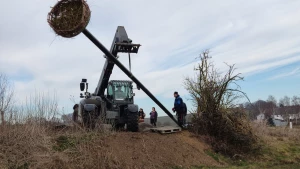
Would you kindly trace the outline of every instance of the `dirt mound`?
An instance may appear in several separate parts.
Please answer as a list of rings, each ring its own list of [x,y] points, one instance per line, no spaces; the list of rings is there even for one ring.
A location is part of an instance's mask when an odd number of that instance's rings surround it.
[[[184,131],[179,133],[163,135],[156,133],[132,133],[128,132],[118,133],[108,137],[103,141],[107,144],[105,152],[106,151],[113,155],[115,160],[119,162],[119,166],[123,166],[125,168],[165,168],[179,166],[184,166],[184,167],[205,165],[206,166],[219,166],[221,165],[203,151],[209,147],[203,143],[199,142],[196,138],[192,137],[189,132]]]
[[[163,135],[158,133],[146,132],[132,132],[90,131],[88,132],[69,127],[68,128],[54,131],[43,126],[27,125],[20,125],[18,126],[11,126],[7,128],[1,128],[0,133],[0,149],[0,168],[44,168],[79,169],[83,168],[94,169],[109,168],[109,169],[162,168],[167,168],[182,167],[187,168],[191,166],[220,166],[220,164],[203,151],[210,147],[193,137],[191,133],[185,131],[177,133]]]

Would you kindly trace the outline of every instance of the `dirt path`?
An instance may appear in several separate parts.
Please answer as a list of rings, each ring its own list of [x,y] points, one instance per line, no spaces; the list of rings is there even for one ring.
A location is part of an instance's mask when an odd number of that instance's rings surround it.
[[[138,133],[124,132],[116,133],[109,137],[104,140],[106,144],[106,151],[113,155],[115,160],[122,166],[125,168],[168,168],[178,166],[182,166],[186,167],[193,166],[199,166],[203,165],[208,166],[220,166],[220,164],[212,158],[205,153],[204,150],[209,147],[205,144],[192,137],[190,133],[185,131],[179,133],[162,135],[157,133],[146,132]]]

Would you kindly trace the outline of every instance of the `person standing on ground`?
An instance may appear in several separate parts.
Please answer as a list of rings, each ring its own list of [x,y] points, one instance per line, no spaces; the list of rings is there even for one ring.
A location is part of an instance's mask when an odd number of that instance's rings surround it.
[[[152,111],[150,113],[150,121],[153,127],[154,125],[156,128],[157,117],[157,113],[154,106],[153,108],[152,106]]]
[[[140,119],[144,119],[146,114],[144,112],[142,108],[140,108],[139,113],[139,117]]]
[[[176,90],[174,93],[175,100],[174,103],[174,107],[172,109],[174,113],[176,110],[177,119],[178,117],[178,122],[180,126],[183,126],[183,124],[185,120],[185,113],[186,115],[184,108],[184,104],[182,99],[178,93]]]
[[[187,107],[185,103],[183,101],[183,125],[186,125],[186,121],[187,111]]]
[[[79,105],[77,104],[76,103],[73,107],[73,109],[72,120],[77,123],[78,121],[78,109]]]

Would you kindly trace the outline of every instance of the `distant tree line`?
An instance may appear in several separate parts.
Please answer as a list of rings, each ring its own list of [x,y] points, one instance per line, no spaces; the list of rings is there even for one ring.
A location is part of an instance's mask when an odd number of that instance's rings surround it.
[[[300,113],[300,96],[293,95],[292,97],[286,96],[283,97],[278,100],[272,95],[269,95],[267,99],[266,100],[262,100],[260,99],[251,104],[252,103],[247,102],[239,106],[245,108],[248,112],[251,119],[256,119],[257,115],[262,114],[264,114],[267,118],[274,114],[286,115],[287,114],[296,114]]]

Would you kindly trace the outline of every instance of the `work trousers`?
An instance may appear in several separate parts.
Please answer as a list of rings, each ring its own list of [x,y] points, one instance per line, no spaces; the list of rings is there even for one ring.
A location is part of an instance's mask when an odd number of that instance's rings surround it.
[[[151,124],[154,126],[156,126],[156,119],[150,119]]]
[[[178,112],[177,115],[179,125],[181,126],[185,124],[185,113],[181,112]]]

